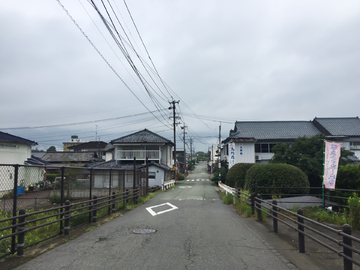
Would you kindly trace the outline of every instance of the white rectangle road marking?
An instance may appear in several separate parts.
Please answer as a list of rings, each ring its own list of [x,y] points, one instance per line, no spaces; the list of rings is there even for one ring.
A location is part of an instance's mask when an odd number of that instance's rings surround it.
[[[175,206],[168,202],[166,203],[165,203],[158,205],[146,208],[147,211],[153,216],[154,216],[164,213],[174,210],[178,209],[179,208]],[[172,208],[163,211],[157,212],[156,212],[152,209],[158,207],[163,206],[165,206],[163,205],[167,205]]]

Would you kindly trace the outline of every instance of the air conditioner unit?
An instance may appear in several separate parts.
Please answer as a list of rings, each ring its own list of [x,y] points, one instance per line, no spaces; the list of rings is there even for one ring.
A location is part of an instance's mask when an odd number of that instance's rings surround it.
[[[261,160],[261,157],[259,156],[255,156],[255,160]]]

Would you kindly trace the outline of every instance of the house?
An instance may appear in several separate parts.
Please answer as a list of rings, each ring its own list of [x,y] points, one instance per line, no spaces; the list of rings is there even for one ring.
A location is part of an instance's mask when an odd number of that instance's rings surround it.
[[[360,158],[360,120],[358,117],[342,118],[319,118],[315,117],[312,121],[237,121],[233,130],[230,130],[229,137],[222,141],[223,145],[221,156],[221,160],[225,161],[229,164],[229,168],[236,163],[266,163],[271,159],[274,154],[272,148],[279,143],[292,143],[299,137],[309,137],[324,134],[330,140],[342,143],[342,146],[347,150],[353,151],[358,158]]]
[[[0,132],[0,197],[4,194],[9,191],[14,190],[16,184],[14,180],[15,178],[15,169],[17,166],[18,170],[17,174],[18,176],[18,181],[17,186],[27,186],[31,184],[36,183],[44,179],[45,172],[43,168],[27,166],[32,157],[31,154],[31,147],[37,145],[36,142],[3,132]]]
[[[63,151],[65,152],[69,151],[68,147],[69,147],[81,144],[84,142],[81,138],[80,140],[77,135],[72,135],[69,142],[63,142]]]
[[[151,161],[171,167],[172,163],[171,151],[174,144],[169,140],[146,129],[128,135],[111,141],[111,143],[114,147],[114,154],[115,160],[122,164],[132,164],[135,157],[138,164],[144,164],[147,157],[149,161]]]
[[[105,147],[107,157],[109,157],[109,152],[113,152],[113,159],[98,164],[90,165],[93,168],[115,168],[123,171],[123,173],[112,178],[115,184],[123,179],[126,187],[132,187],[132,183],[134,175],[134,170],[143,170],[147,160],[149,165],[148,170],[149,186],[162,185],[166,180],[170,180],[171,175],[170,173],[172,165],[172,147],[175,145],[171,141],[161,136],[146,129],[112,140],[111,142],[112,148],[109,144]],[[99,187],[102,185],[106,185],[100,176],[95,176],[94,187]]]
[[[105,160],[106,152],[106,146],[109,145],[105,142],[101,141],[92,141],[88,142],[82,143],[75,145],[66,147],[71,152],[96,152],[97,156]]]
[[[31,147],[37,145],[36,142],[3,132],[0,132],[0,164],[15,164],[24,165],[24,162],[29,158],[31,158]]]

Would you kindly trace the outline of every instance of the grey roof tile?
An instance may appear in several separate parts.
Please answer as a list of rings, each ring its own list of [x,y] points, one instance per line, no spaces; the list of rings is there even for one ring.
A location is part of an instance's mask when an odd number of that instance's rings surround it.
[[[317,135],[322,133],[309,121],[265,121],[243,122],[238,122],[238,120],[235,124],[235,130],[231,130],[229,138],[254,138],[258,140],[270,139],[295,139],[301,136],[305,136],[309,137]]]
[[[144,130],[127,135],[117,139],[111,141],[112,144],[117,144],[136,143],[165,143],[172,144],[173,146],[173,142],[161,136],[146,129],[144,129]]]
[[[314,122],[316,121],[317,122],[331,134],[329,135],[336,136],[360,136],[360,121],[359,117],[336,118],[319,118],[315,117]]]
[[[69,162],[91,162],[98,161],[101,159],[95,158],[95,153],[93,152],[47,152],[42,158],[42,160],[49,162],[60,162],[64,163]]]

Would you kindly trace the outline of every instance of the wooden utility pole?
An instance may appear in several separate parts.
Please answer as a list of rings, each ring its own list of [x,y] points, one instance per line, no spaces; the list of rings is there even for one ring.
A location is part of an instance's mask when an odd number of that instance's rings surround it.
[[[183,138],[184,154],[184,160],[183,158],[184,164],[184,174],[186,171],[186,156],[185,141],[185,137],[187,125],[186,127],[184,123],[184,126],[180,128],[183,129]]]
[[[174,164],[176,164],[176,124],[179,124],[177,123],[176,122],[176,104],[177,104],[181,101],[174,101],[174,100],[171,102],[169,102],[172,106],[169,107],[169,110],[173,109],[173,126],[174,142],[174,157],[173,155],[174,160]]]

